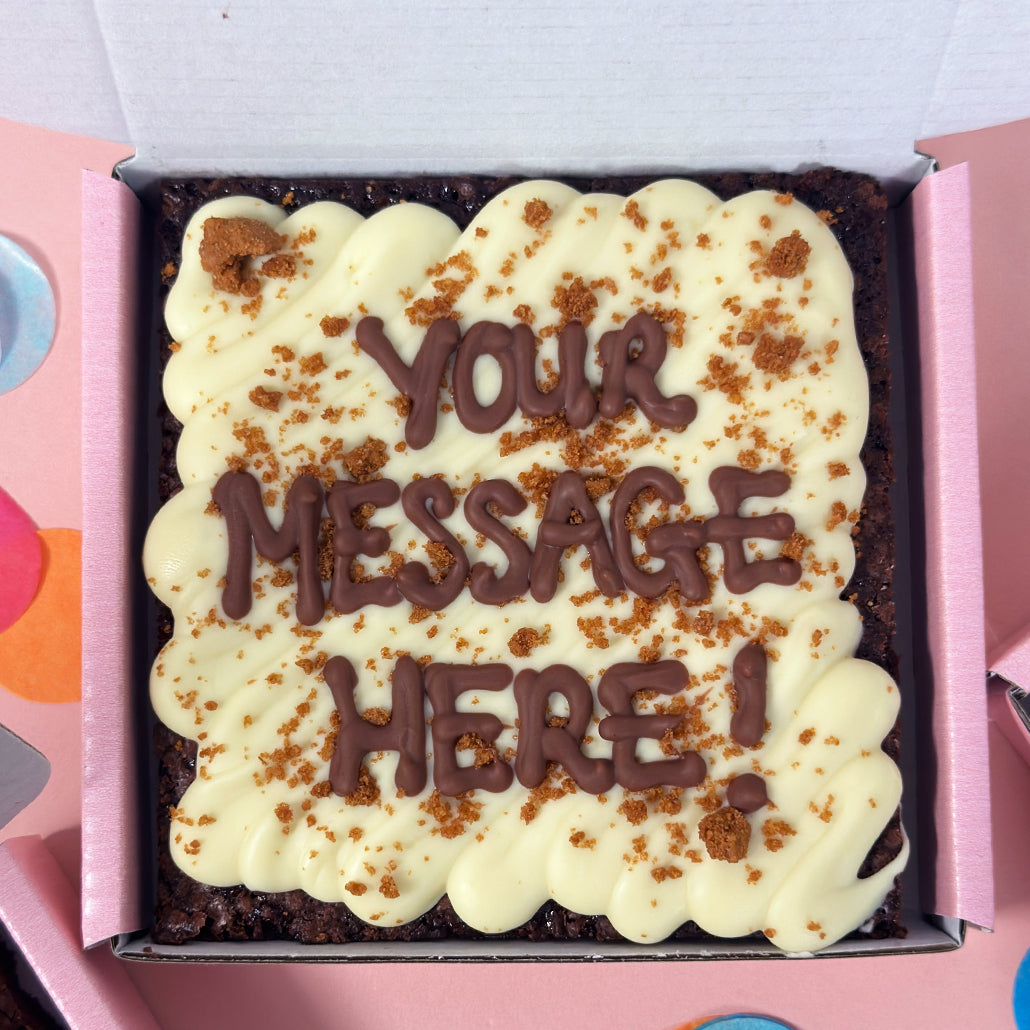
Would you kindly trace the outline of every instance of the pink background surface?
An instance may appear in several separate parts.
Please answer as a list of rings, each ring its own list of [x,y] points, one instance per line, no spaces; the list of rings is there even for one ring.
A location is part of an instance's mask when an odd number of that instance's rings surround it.
[[[163,1027],[197,1030],[228,1026],[425,1027],[554,1025],[558,1017],[568,1030],[605,1025],[662,1030],[705,1016],[745,1009],[773,1015],[803,1030],[884,1026],[884,1004],[891,1005],[890,1026],[1014,1027],[1010,996],[1017,965],[1030,944],[1030,880],[1023,875],[1030,844],[1030,771],[993,726],[990,735],[997,906],[994,934],[970,931],[963,949],[945,954],[881,958],[692,963],[323,966],[127,965],[127,972]],[[80,303],[79,278],[80,168],[107,171],[127,149],[0,122],[0,229],[34,255],[53,280],[58,301],[58,334],[53,351],[31,380],[0,399],[0,482],[40,526],[81,527],[79,476]],[[995,242],[1012,230],[1012,210],[981,217],[994,177],[1010,167],[1025,179],[1030,147],[1030,125],[948,138],[940,151],[946,163],[970,159],[974,209],[974,254],[981,367],[991,385],[980,442],[1003,440],[1006,425],[1022,426],[1025,441],[1030,410],[1019,388],[1027,379],[993,368],[994,346],[1024,346],[1029,334],[1015,332],[1019,306],[993,286],[1004,279],[1004,248]],[[78,878],[81,707],[77,704],[44,704],[23,700],[0,689],[0,722],[39,747],[54,764],[48,788],[0,836],[40,833],[74,884]],[[1019,480],[985,452],[985,539],[988,553],[987,610],[999,636],[1015,631],[1030,611],[1030,579],[1011,571],[1013,548],[996,549],[1017,530],[993,504],[995,485]],[[45,205],[21,194],[27,180]],[[1021,350],[1012,357],[1026,369],[1028,360]]]

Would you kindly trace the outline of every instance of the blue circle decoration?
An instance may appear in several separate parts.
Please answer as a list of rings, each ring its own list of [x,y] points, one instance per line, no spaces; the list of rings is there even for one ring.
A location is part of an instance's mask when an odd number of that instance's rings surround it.
[[[1013,1006],[1016,1025],[1019,1030],[1030,1030],[1030,950],[1024,956],[1017,970],[1013,991]]]
[[[0,233],[0,395],[13,389],[28,379],[43,362],[52,345],[56,322],[56,307],[54,294],[48,279],[36,262],[15,242]]]
[[[696,1030],[793,1030],[789,1025],[768,1017],[744,1014],[737,1014],[714,1019],[699,1026]]]

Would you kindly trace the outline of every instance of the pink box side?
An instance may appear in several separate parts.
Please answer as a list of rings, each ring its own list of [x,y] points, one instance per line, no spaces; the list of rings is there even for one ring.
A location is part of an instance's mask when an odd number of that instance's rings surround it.
[[[134,448],[135,345],[135,290],[127,287],[136,280],[139,203],[128,188],[111,178],[85,170],[82,181],[82,375],[83,379],[82,468],[83,514],[82,567],[83,638],[82,683],[83,703],[82,884],[83,888],[82,937],[87,946],[143,924],[140,906],[141,851],[137,821],[137,753],[131,690],[131,588],[136,562],[131,541],[131,471]]]
[[[976,377],[971,255],[971,228],[968,166],[960,165],[923,179],[911,197],[918,307],[925,512],[926,585],[928,641],[934,687],[932,722],[936,758],[934,912],[990,928],[994,922],[994,907],[985,675],[984,605],[976,406]]]
[[[78,941],[78,900],[72,887],[39,837],[18,837],[0,843],[0,918],[72,1030],[160,1030],[120,962],[106,948],[84,953]]]

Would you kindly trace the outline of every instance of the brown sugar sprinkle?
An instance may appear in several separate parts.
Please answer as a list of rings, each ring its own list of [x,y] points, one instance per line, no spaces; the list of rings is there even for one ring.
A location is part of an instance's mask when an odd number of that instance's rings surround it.
[[[839,435],[839,431],[845,423],[847,419],[843,412],[838,411],[829,417],[822,428],[822,432],[828,440],[835,436]]]
[[[762,824],[762,832],[766,849],[772,852],[780,850],[783,846],[785,837],[795,836],[796,832],[790,824],[782,820],[768,819]]]
[[[389,459],[389,452],[386,444],[382,439],[367,437],[365,442],[343,455],[343,464],[357,482],[366,482],[378,478],[377,474],[387,463]]]
[[[788,372],[791,365],[800,353],[804,342],[801,338],[795,335],[786,335],[780,338],[766,332],[761,336],[757,346],[752,354],[752,360],[756,368],[763,372],[782,375]]]
[[[387,710],[381,707],[373,707],[365,710],[362,714],[362,718],[367,722],[373,725],[382,726],[389,724],[391,717],[391,713]]]
[[[508,648],[514,657],[528,657],[536,647],[547,642],[549,637],[549,627],[546,627],[543,633],[532,627],[523,627],[515,632],[508,640]]]
[[[605,627],[603,618],[598,615],[589,618],[583,617],[577,618],[577,626],[588,642],[587,646],[606,650],[609,646],[609,635]]]
[[[538,518],[542,516],[551,487],[558,474],[555,470],[542,468],[539,464],[535,462],[530,470],[519,473],[517,477],[530,502],[536,505]],[[505,452],[502,447],[502,457]]]
[[[394,407],[400,417],[407,417],[411,410],[411,399],[405,395],[399,395],[385,402],[391,406]]]
[[[832,818],[832,804],[835,800],[834,795],[829,794],[826,802],[821,810],[812,802],[809,803],[809,809],[813,814],[817,814],[822,821],[828,823]]]
[[[202,269],[211,274],[214,288],[225,292],[253,297],[259,292],[260,286],[257,279],[246,274],[249,258],[271,254],[283,247],[287,240],[266,223],[252,218],[212,218],[205,219],[199,253]]]
[[[655,293],[659,293],[663,292],[668,288],[672,281],[672,268],[666,267],[657,275],[652,279],[651,288]]]
[[[806,549],[811,546],[812,541],[799,531],[795,531],[783,544],[780,551],[780,556],[788,558],[796,561],[800,561]]]
[[[296,273],[296,262],[293,256],[285,254],[278,254],[263,262],[259,271],[268,278],[293,278]]]
[[[267,410],[278,411],[283,395],[282,391],[271,391],[260,385],[251,390],[248,395],[251,402],[257,406]]]
[[[359,780],[357,789],[343,798],[346,805],[353,806],[369,807],[378,804],[380,796],[380,790],[377,782],[372,774],[364,764],[359,772]]]
[[[454,563],[455,557],[444,542],[430,541],[424,545],[427,554],[434,569],[432,580],[437,583],[442,581],[444,575]]]
[[[175,277],[178,271],[178,266],[172,262],[167,262],[162,268],[160,273],[163,280],[167,281]]]
[[[446,799],[435,789],[428,799],[419,804],[419,808],[429,814],[439,825],[430,831],[447,839],[452,839],[464,834],[468,825],[479,820],[482,804],[465,797]]]
[[[809,727],[801,732],[798,737],[798,741],[804,746],[806,746],[814,739],[816,732],[814,728]]]
[[[443,318],[458,319],[461,314],[453,308],[466,289],[479,274],[468,252],[463,250],[425,271],[432,280],[432,285],[436,292],[436,296],[417,299],[405,309],[405,314],[412,325],[428,328],[435,320]],[[448,271],[460,273],[460,278],[446,275]]]
[[[287,825],[292,822],[293,814],[291,806],[285,802],[280,802],[275,809],[275,815],[280,822]]]
[[[617,812],[625,817],[628,822],[635,826],[640,824],[645,821],[649,814],[649,810],[646,801],[636,797],[626,796],[621,804],[617,807]]]
[[[318,375],[326,369],[327,365],[321,352],[317,352],[309,356],[299,358],[299,366],[303,375],[310,377],[314,377]]]
[[[573,847],[593,850],[597,843],[596,838],[587,838],[585,831],[578,830],[571,833],[569,838],[569,842]]]
[[[696,238],[696,246],[701,249],[711,249],[711,244],[710,237],[704,233],[699,233]]]
[[[400,896],[400,892],[393,877],[389,874],[384,874],[381,879],[379,889],[379,893],[389,899],[395,899]]]
[[[827,466],[829,477],[832,480],[847,476],[850,474],[847,464],[843,462],[830,462]]]
[[[774,197],[775,202],[781,205],[786,206],[790,205],[794,199],[793,193],[787,192],[786,193],[776,194]]]
[[[540,230],[545,223],[552,217],[553,211],[546,202],[539,198],[535,198],[525,203],[522,220],[533,229]]]
[[[626,204],[621,214],[632,222],[636,228],[642,231],[647,228],[648,220],[640,211],[638,201],[630,199]]]
[[[848,521],[848,512],[845,504],[841,501],[835,501],[831,506],[830,515],[826,523],[826,527],[827,531],[832,531],[836,526]]]
[[[368,889],[366,884],[352,880],[346,883],[344,889],[349,893],[358,897],[362,896]]]
[[[576,793],[577,788],[575,783],[570,776],[564,774],[555,763],[549,761],[545,777],[539,785],[529,791],[528,799],[522,806],[519,817],[527,824],[533,821],[542,805],[550,801],[559,799],[567,795]]]
[[[697,383],[706,390],[717,389],[725,394],[732,404],[743,404],[745,400],[745,395],[750,383],[750,374],[737,374],[738,364],[735,362],[729,362],[720,355],[714,353],[709,359],[707,365],[709,375]]]
[[[581,277],[577,276],[566,285],[556,284],[550,306],[560,311],[559,328],[564,328],[569,322],[578,321],[585,327],[590,324],[594,316],[593,310],[598,302],[594,293]]]
[[[768,273],[776,277],[790,279],[804,272],[811,249],[807,241],[801,236],[800,231],[795,229],[790,235],[779,239],[766,259],[765,266]]]
[[[651,869],[650,874],[657,883],[661,883],[667,879],[679,879],[683,875],[682,870],[674,866],[659,866]]]
[[[498,756],[496,747],[488,743],[474,733],[464,733],[455,744],[455,751],[474,751],[474,767],[479,768],[491,764],[497,760]]]
[[[535,318],[532,308],[527,304],[520,304],[513,309],[512,314],[515,319],[519,322],[528,325],[533,325]]]
[[[717,860],[735,863],[746,857],[750,841],[751,829],[747,820],[737,808],[726,807],[706,815],[698,825],[698,833],[710,857]]]
[[[337,338],[343,335],[349,327],[350,323],[348,318],[325,315],[320,321],[320,328],[324,336],[328,338]]]

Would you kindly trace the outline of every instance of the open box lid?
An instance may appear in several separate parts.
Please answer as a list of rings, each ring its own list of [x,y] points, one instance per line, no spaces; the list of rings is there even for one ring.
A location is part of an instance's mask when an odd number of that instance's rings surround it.
[[[719,3],[699,2],[662,10],[640,0],[613,6],[587,0],[486,9],[441,0],[313,6],[298,14],[261,0],[151,4],[130,0],[95,0],[58,8],[65,47],[57,44],[51,3],[26,4],[7,12],[0,47],[0,89],[7,118],[134,144],[138,155],[123,173],[134,187],[153,174],[218,167],[224,172],[376,174],[434,172],[652,171],[767,166],[787,171],[814,162],[871,172],[885,180],[913,183],[924,167],[911,148],[915,139],[1024,117],[1030,85],[1019,6],[943,0],[932,4],[748,2],[734,6],[732,19]]]

